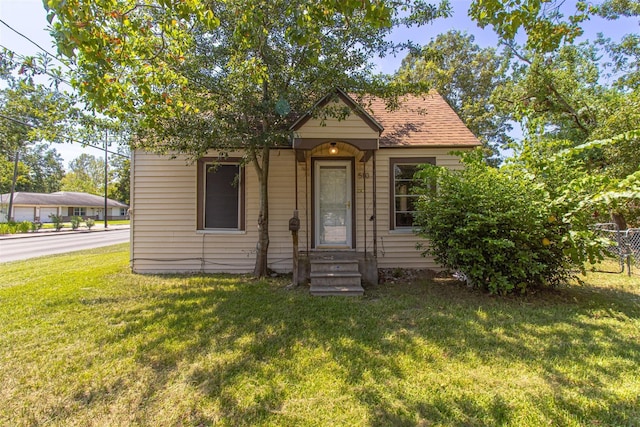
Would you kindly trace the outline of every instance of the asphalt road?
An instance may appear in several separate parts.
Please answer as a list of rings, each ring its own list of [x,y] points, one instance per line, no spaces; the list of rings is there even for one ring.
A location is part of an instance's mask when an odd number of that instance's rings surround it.
[[[127,242],[129,241],[130,233],[130,229],[119,229],[115,230],[86,232],[81,232],[66,234],[58,234],[53,232],[41,233],[41,235],[30,237],[6,239],[0,240],[0,263],[4,262],[22,260],[48,255],[58,254],[86,249],[94,248]]]

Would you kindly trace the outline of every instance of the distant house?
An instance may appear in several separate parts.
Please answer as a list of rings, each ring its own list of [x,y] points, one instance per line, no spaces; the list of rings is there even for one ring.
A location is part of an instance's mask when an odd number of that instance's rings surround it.
[[[428,163],[455,169],[463,166],[451,150],[469,150],[482,145],[439,94],[400,97],[398,108],[388,109],[383,100],[371,97],[357,100],[338,88],[320,100],[312,110],[300,116],[290,127],[290,145],[273,148],[270,156],[269,197],[269,268],[277,272],[290,272],[292,268],[292,240],[288,222],[295,211],[299,213],[299,251],[303,268],[302,278],[311,278],[311,292],[319,295],[343,291],[361,293],[359,272],[365,282],[377,282],[377,268],[440,268],[432,258],[423,258],[415,246],[421,239],[412,230],[414,209],[413,175],[418,165]],[[243,151],[222,154],[212,150],[193,164],[181,155],[160,155],[135,149],[132,161],[132,270],[141,273],[189,272],[193,271],[243,273],[252,271],[256,255],[258,203],[258,180],[253,168],[242,163]],[[344,119],[318,118],[315,112],[324,107],[349,111]],[[341,286],[354,276],[354,286]]]
[[[51,222],[50,215],[60,215],[64,221],[68,221],[72,216],[79,216],[84,218],[91,217],[98,220],[104,220],[105,197],[85,193],[73,192],[37,193],[23,192],[14,192],[12,211],[8,216],[10,193],[0,195],[0,222],[6,222],[8,218],[18,221],[30,221]],[[107,199],[107,219],[128,219],[128,205],[111,199]]]

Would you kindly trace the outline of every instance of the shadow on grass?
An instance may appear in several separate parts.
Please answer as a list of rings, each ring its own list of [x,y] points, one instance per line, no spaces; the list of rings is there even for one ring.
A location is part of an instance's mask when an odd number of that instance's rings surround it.
[[[640,296],[606,289],[572,288],[550,291],[528,297],[496,299],[450,283],[433,282],[371,287],[363,298],[311,298],[304,287],[287,292],[281,283],[204,276],[175,278],[162,276],[146,289],[148,298],[113,313],[112,324],[124,325],[102,344],[133,343],[136,363],[153,372],[134,416],[143,424],[150,416],[144,406],[181,379],[198,399],[178,421],[187,424],[211,424],[224,419],[231,425],[278,424],[342,424],[339,413],[348,413],[366,425],[377,426],[441,423],[449,425],[514,425],[524,413],[531,410],[531,426],[541,420],[556,425],[601,422],[605,425],[632,425],[640,421],[639,397],[620,397],[611,391],[640,366],[640,337],[619,333],[621,323],[639,321]],[[546,388],[538,395],[535,388],[517,385],[526,378],[517,378],[519,366]],[[511,385],[527,403],[518,402],[511,394]]]

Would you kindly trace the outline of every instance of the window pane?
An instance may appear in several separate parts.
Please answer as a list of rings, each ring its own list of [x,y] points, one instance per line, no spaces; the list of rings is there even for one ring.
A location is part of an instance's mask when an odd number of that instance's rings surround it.
[[[416,196],[404,196],[402,197],[395,197],[395,207],[396,211],[416,211],[415,206]]]
[[[414,183],[410,182],[396,182],[395,187],[395,192],[396,196],[401,195],[407,195],[411,194],[410,190]]]
[[[396,183],[400,180],[413,181],[413,176],[416,171],[416,165],[402,164],[397,164],[394,169]]]
[[[236,181],[239,174],[239,165],[219,165],[215,167],[206,166],[205,201],[205,228],[220,228],[239,229],[239,185]]]
[[[413,224],[413,215],[410,213],[396,213],[395,217],[396,223],[396,227],[411,227]]]

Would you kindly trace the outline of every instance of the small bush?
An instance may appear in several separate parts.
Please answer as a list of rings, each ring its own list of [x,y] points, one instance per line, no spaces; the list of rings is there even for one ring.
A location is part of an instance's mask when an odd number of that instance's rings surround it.
[[[54,214],[50,214],[49,217],[51,220],[53,224],[56,231],[60,231],[64,226],[63,222],[62,221],[62,217],[59,215]]]
[[[39,221],[33,221],[35,222],[31,222],[31,230],[32,232],[36,232],[40,230],[42,227],[42,223]]]
[[[88,229],[91,230],[91,229],[95,224],[95,220],[92,218],[88,217],[85,219],[85,223]]]
[[[29,221],[23,221],[17,224],[17,230],[15,230],[19,233],[28,233],[31,228],[31,222]]]
[[[8,221],[10,222],[0,224],[0,234],[15,234],[16,232],[16,223],[12,221]]]
[[[73,216],[70,220],[72,230],[77,230],[80,226],[83,220],[82,217],[78,216]]]
[[[564,252],[568,249],[565,237],[569,231],[568,225],[563,223],[559,212],[553,212],[548,195],[541,186],[534,183],[524,174],[505,173],[484,164],[479,156],[468,155],[465,170],[454,171],[439,167],[427,166],[416,174],[422,183],[415,224],[419,234],[430,241],[424,253],[432,255],[444,266],[457,272],[469,285],[487,290],[492,293],[505,294],[517,290],[523,292],[531,288],[556,285],[566,281],[571,277],[572,261]]]

